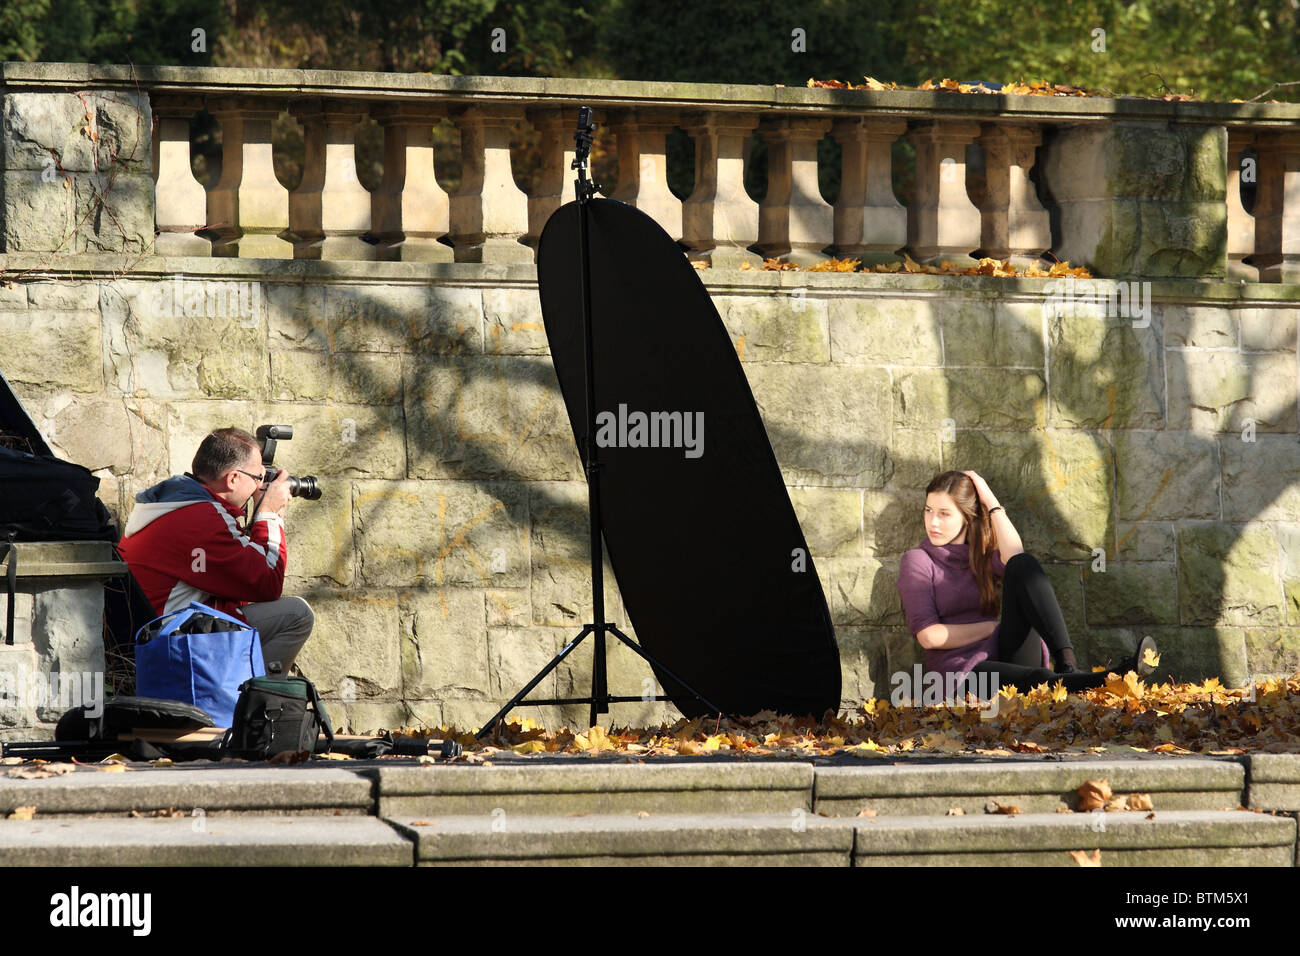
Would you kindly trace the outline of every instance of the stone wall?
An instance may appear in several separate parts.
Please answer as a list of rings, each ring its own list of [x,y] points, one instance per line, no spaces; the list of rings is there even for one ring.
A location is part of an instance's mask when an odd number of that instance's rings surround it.
[[[1165,648],[1164,672],[1183,679],[1218,675],[1226,682],[1300,667],[1300,524],[1296,286],[1156,282],[1147,320],[1043,307],[1060,287],[1045,279],[711,271],[701,273],[742,359],[825,588],[842,654],[845,706],[890,690],[889,675],[921,659],[902,617],[895,581],[900,554],[920,543],[924,485],[940,470],[974,468],[988,479],[1029,549],[1047,565],[1082,662],[1125,654],[1148,632]],[[532,266],[140,258],[120,272],[89,256],[65,259],[57,276],[29,271],[0,291],[0,354],[4,372],[56,451],[97,471],[109,509],[125,519],[136,491],[188,467],[199,437],[219,425],[294,424],[297,436],[276,457],[295,474],[318,474],[325,497],[289,506],[289,591],[308,597],[319,623],[299,661],[357,731],[417,723],[478,726],[537,670],[590,616],[585,485],[547,352]],[[591,652],[581,650],[537,691],[551,697],[586,692]],[[612,693],[639,694],[649,670],[618,646],[610,651]],[[614,720],[635,723],[672,717],[668,705],[615,705]],[[585,708],[526,710],[548,722],[584,723]],[[609,618],[628,626],[607,568]],[[21,255],[3,260],[11,275],[25,268]]]

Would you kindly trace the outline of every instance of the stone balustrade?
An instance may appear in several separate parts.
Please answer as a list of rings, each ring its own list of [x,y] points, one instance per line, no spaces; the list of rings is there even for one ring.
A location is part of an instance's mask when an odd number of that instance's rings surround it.
[[[152,152],[158,254],[408,261],[529,262],[547,216],[573,195],[572,132],[578,104],[590,105],[615,135],[619,174],[608,194],[646,210],[694,257],[724,268],[775,256],[806,265],[833,255],[887,263],[905,251],[918,261],[966,263],[986,255],[1020,264],[1051,256],[1089,266],[1097,274],[1297,281],[1300,258],[1300,106],[962,94],[927,91],[852,91],[777,87],[269,70],[93,67],[61,64],[4,64],[7,95],[76,90],[144,93],[155,118]],[[205,108],[223,129],[220,179],[205,191],[191,173],[188,119]],[[271,122],[285,110],[302,126],[306,145],[302,181],[290,192],[274,176]],[[446,117],[460,131],[461,187],[448,197],[434,177],[432,127]],[[355,132],[367,115],[384,128],[383,181],[371,193],[356,178]],[[542,167],[532,196],[515,185],[510,134],[522,122],[540,133]],[[667,187],[667,134],[676,126],[695,141],[694,190],[681,199]],[[841,186],[832,206],[818,187],[818,143],[829,135],[841,150]],[[744,188],[747,146],[755,134],[768,143],[767,195],[756,202]],[[892,190],[893,143],[901,138],[915,150],[913,197],[904,209]],[[1243,181],[1256,191],[1252,211],[1240,200]],[[6,249],[33,248],[7,234]]]

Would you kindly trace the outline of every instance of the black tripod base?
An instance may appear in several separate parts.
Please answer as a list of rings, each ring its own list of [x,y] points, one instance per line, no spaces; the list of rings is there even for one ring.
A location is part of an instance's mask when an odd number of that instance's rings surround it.
[[[683,688],[687,695],[699,701],[709,710],[725,717],[724,712],[687,683],[661,664],[615,625],[608,623],[597,624],[589,623],[526,685],[477,732],[476,739],[482,739],[488,735],[501,719],[518,705],[590,704],[589,726],[596,726],[599,714],[608,712],[609,703],[625,703],[673,700],[660,694],[650,697],[609,696],[605,682],[604,653],[604,633],[611,633],[634,651],[655,669],[662,672]],[[593,663],[593,687],[591,696],[583,698],[554,698],[538,700],[524,700],[528,693],[533,689],[590,634],[597,634],[596,659]]]

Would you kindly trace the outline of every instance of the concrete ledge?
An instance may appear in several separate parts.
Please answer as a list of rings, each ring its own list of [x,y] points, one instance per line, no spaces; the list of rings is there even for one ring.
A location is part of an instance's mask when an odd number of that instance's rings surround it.
[[[1295,853],[1296,820],[1246,811],[1157,811],[1153,820],[1141,812],[1116,812],[1104,814],[1104,830],[1093,829],[1099,823],[1092,814],[983,815],[978,817],[900,817],[857,820],[854,859],[857,866],[930,865],[1076,865],[1069,851],[1101,849],[1101,865],[1133,866],[1242,865],[1292,866]]]
[[[238,812],[283,815],[341,812],[348,815],[371,814],[374,807],[372,780],[343,769],[287,766],[242,769],[206,768],[200,770],[151,768],[111,774],[88,770],[37,780],[0,777],[0,817],[20,806],[36,806],[38,818],[47,815],[78,816],[115,815],[169,808],[189,810],[200,808],[206,813]]]
[[[1076,791],[1085,781],[1106,779],[1115,794],[1149,793],[1156,810],[1230,810],[1242,805],[1246,769],[1232,760],[1183,759],[1165,762],[1150,760],[1111,760],[1082,763],[993,763],[964,766],[951,765],[818,768],[814,779],[815,811],[849,817],[867,808],[883,815],[945,815],[950,808],[959,807],[967,814],[982,814],[989,799],[1015,805],[1024,813],[1054,813],[1058,808],[1077,809]],[[1296,776],[1297,793],[1300,797],[1300,775]]]
[[[849,866],[853,842],[852,826],[807,815],[785,813],[739,816],[688,814],[637,816],[621,815],[537,816],[486,815],[437,817],[415,825],[411,818],[389,820],[404,834],[416,841],[416,865],[506,865],[522,863],[558,865],[686,865],[690,866],[755,865]]]
[[[377,818],[346,818],[251,818],[204,820],[200,831],[191,820],[118,820],[0,821],[0,866],[412,866],[413,845]]]
[[[739,763],[707,762],[690,765],[617,764],[613,765],[469,767],[461,765],[378,768],[378,815],[386,817],[480,814],[486,819],[495,809],[510,814],[626,813],[649,812],[739,814],[774,813],[790,814],[793,810],[811,811],[814,767],[804,763]]]
[[[1292,811],[1300,811],[1300,754],[1252,754],[1249,759],[1249,774],[1246,806],[1252,809]]]

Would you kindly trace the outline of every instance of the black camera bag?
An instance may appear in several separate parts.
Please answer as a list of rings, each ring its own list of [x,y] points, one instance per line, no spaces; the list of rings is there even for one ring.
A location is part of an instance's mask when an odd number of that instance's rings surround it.
[[[240,694],[235,706],[232,724],[221,744],[226,755],[252,760],[263,760],[285,751],[317,752],[318,736],[324,732],[326,741],[321,752],[328,753],[333,744],[334,734],[328,715],[313,684],[303,677],[280,678],[262,676],[251,678],[239,686]]]

